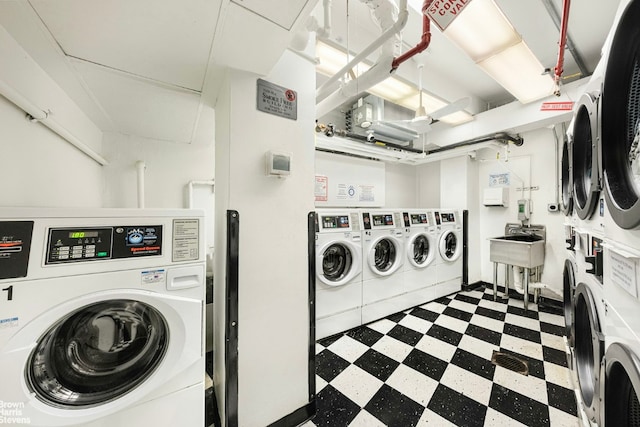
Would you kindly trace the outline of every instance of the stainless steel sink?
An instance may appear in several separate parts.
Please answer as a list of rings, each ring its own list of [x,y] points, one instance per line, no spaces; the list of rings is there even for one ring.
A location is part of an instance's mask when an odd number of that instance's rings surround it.
[[[490,261],[505,264],[518,266],[526,268],[534,268],[544,263],[545,249],[545,241],[541,236],[525,234],[517,234],[513,235],[503,236],[490,239]]]

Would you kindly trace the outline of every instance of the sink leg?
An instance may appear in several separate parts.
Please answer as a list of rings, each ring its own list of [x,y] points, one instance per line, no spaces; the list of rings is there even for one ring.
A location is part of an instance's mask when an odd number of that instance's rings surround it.
[[[493,265],[493,293],[494,301],[497,301],[497,288],[498,268],[498,263],[494,262]]]
[[[509,288],[510,282],[509,273],[510,265],[506,264],[504,266],[505,275],[504,284],[505,288],[503,296],[503,299],[508,299],[509,297]]]
[[[524,281],[523,279],[524,285],[524,310],[527,311],[528,309],[528,302],[529,294],[528,296],[529,278],[529,268],[524,268]]]

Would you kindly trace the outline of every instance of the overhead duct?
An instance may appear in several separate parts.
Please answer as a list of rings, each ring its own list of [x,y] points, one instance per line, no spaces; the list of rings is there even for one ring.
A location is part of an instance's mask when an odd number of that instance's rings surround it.
[[[361,0],[372,9],[372,13],[383,31],[381,36],[364,49],[316,90],[316,117],[321,117],[343,104],[352,101],[361,93],[384,80],[395,71],[394,63],[398,60],[394,57],[397,43],[396,38],[407,22],[408,18],[407,0],[400,0],[397,19],[393,21],[393,15],[396,9],[394,3],[390,0]],[[346,73],[362,61],[379,47],[383,47],[378,62],[362,75],[350,81],[332,93],[328,94],[336,82]],[[403,61],[418,53],[411,50],[411,55],[402,55]]]

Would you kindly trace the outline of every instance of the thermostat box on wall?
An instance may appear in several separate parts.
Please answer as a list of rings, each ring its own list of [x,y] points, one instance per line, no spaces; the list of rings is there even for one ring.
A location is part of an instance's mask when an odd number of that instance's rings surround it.
[[[483,194],[483,206],[493,206],[508,207],[509,191],[509,187],[491,187],[489,188],[485,188]]]

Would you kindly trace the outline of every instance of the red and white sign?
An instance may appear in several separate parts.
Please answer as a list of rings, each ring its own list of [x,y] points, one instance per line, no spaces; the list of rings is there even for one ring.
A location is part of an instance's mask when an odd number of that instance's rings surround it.
[[[461,12],[472,0],[433,0],[427,11],[427,15],[443,32]]]
[[[315,197],[315,201],[328,201],[328,176],[316,175],[315,178],[315,186],[314,191]]]
[[[564,102],[544,102],[541,106],[540,111],[569,111],[573,110],[574,102],[570,101]]]

